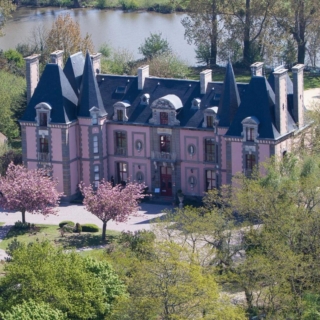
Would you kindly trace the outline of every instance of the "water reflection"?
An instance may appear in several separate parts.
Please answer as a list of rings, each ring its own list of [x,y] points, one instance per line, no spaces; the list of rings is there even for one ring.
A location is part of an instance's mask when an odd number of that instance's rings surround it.
[[[28,8],[19,8],[13,15],[12,19],[8,22],[4,30],[6,35],[0,39],[0,48],[6,50],[14,47],[19,43],[25,42],[29,39],[33,29],[38,26],[42,25],[47,28],[51,28],[53,22],[58,15],[62,13],[69,13],[80,24],[83,35],[88,32],[92,37],[93,42],[97,50],[105,41],[115,48],[127,48],[134,53],[135,58],[140,58],[138,51],[139,46],[150,33],[162,32],[162,35],[167,38],[174,51],[191,64],[195,64],[195,58],[194,47],[187,44],[187,42],[184,38],[184,29],[180,22],[184,15],[179,13],[173,14],[160,14],[149,12],[136,12],[126,13],[120,10],[115,10],[81,9],[43,8],[32,9]]]

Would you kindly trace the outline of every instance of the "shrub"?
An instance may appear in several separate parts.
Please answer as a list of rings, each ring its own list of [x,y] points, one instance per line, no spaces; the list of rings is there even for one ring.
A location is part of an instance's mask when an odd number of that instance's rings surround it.
[[[59,223],[59,227],[61,228],[66,225],[68,225],[72,227],[76,226],[74,225],[76,224],[72,221],[63,221]]]
[[[138,4],[136,0],[120,0],[119,2],[122,7],[123,10],[134,10],[138,9]]]
[[[48,304],[43,302],[36,302],[32,300],[27,301],[23,301],[21,304],[13,306],[10,310],[5,312],[6,313],[1,313],[1,319],[6,320],[17,320],[21,319],[26,320],[41,320],[45,319],[56,320],[64,320],[68,317],[61,311],[57,309],[53,308]]]
[[[16,223],[15,221],[14,228],[18,230],[23,230],[30,229],[31,226],[30,223],[24,223],[20,221],[17,221]]]
[[[99,232],[99,227],[97,225],[93,224],[83,224],[82,227],[82,231],[85,232]]]
[[[74,230],[75,232],[80,234],[82,230],[82,226],[78,223],[77,222]]]
[[[167,39],[162,38],[162,33],[150,33],[150,36],[144,40],[144,44],[143,42],[138,49],[141,54],[147,59],[151,59],[156,56],[171,52],[171,48],[167,40]]]

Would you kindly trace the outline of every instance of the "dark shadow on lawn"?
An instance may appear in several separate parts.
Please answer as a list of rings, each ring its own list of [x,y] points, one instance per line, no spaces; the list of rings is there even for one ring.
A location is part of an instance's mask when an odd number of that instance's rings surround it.
[[[152,223],[156,223],[166,220],[166,215],[162,215],[162,216],[146,220],[136,223],[134,224],[136,225],[145,224]]]
[[[37,226],[28,228],[15,228],[13,225],[9,231],[6,236],[5,239],[8,239],[23,235],[28,234],[31,236],[31,235],[35,235],[40,232],[46,233],[45,232],[45,230],[49,227],[41,226],[42,227]],[[0,227],[0,228],[4,228],[2,227]]]
[[[113,242],[118,237],[110,235],[107,235],[106,241],[102,241],[100,233],[94,234],[88,234],[83,233],[79,234],[76,234],[70,235],[63,237],[57,238],[59,239],[54,240],[55,243],[60,245],[64,248],[66,249],[75,248],[79,248],[95,246],[104,245]]]

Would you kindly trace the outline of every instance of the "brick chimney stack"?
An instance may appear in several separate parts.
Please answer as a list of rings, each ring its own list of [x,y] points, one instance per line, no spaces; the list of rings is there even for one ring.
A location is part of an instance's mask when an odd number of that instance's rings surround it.
[[[30,100],[39,81],[39,54],[34,54],[30,56],[23,59],[26,61],[26,71],[27,91],[27,102],[28,104]]]

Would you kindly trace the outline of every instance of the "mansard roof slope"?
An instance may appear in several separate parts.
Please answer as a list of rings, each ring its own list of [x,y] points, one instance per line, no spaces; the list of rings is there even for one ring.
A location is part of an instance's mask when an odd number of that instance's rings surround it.
[[[226,136],[241,136],[243,129],[242,122],[245,118],[255,116],[260,122],[258,131],[259,135],[259,138],[266,139],[277,139],[280,135],[275,126],[274,108],[275,106],[275,96],[273,91],[265,77],[257,76],[253,76],[241,100],[241,102],[233,121],[226,134]]]
[[[35,121],[36,115],[35,106],[42,102],[48,103],[51,107],[50,120],[51,123],[68,123],[76,119],[76,114],[78,99],[68,80],[60,67],[56,64],[47,64],[40,79],[38,84],[21,120],[24,121]]]
[[[93,106],[99,109],[99,116],[104,116],[107,114],[104,106],[102,100],[101,95],[96,78],[92,65],[91,58],[88,52],[87,52],[85,60],[84,70],[83,73],[80,90],[78,106],[78,117],[90,117],[90,110]]]
[[[240,97],[231,62],[229,61],[226,67],[226,71],[220,101],[218,110],[219,122],[219,127],[229,127],[235,115],[240,104]]]
[[[178,110],[177,118],[180,122],[180,126],[198,128],[202,127],[203,119],[203,110],[209,107],[218,106],[223,86],[223,82],[209,82],[205,94],[200,94],[200,82],[194,80],[172,79],[153,77],[146,77],[143,90],[138,90],[138,80],[137,76],[125,76],[107,75],[99,74],[97,78],[98,83],[105,108],[108,114],[108,118],[111,119],[114,112],[113,106],[116,102],[125,100],[130,102],[130,107],[127,112],[129,122],[133,123],[148,124],[152,114],[151,105],[155,100],[159,99],[171,94],[177,96],[181,100],[183,107]],[[140,100],[143,94],[150,94],[149,105],[142,105]],[[200,109],[196,109],[192,108],[192,101],[197,98],[201,99]],[[247,84],[238,84],[238,90],[242,93]],[[121,93],[118,92],[117,88],[122,88]]]
[[[79,96],[80,89],[83,72],[84,68],[85,60],[83,55],[81,51],[72,55],[68,58],[64,68],[63,70],[77,96]]]

